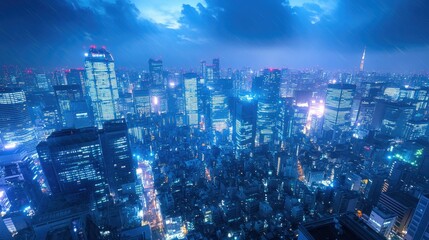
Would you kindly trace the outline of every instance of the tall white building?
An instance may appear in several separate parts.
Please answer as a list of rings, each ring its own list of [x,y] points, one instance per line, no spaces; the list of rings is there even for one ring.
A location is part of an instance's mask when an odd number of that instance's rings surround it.
[[[185,107],[185,111],[187,118],[187,124],[191,126],[193,126],[198,125],[199,121],[198,116],[198,87],[197,76],[198,75],[189,73],[184,75],[184,85]]]
[[[85,55],[85,93],[90,99],[94,117],[94,121],[98,128],[102,127],[103,122],[119,118],[119,113],[117,107],[119,97],[116,77],[114,65],[114,60],[111,54],[103,48],[99,49],[91,47]]]

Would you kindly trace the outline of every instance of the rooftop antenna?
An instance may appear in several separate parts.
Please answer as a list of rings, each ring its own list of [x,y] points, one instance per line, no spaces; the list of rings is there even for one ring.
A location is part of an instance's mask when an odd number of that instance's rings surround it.
[[[363,72],[364,70],[364,66],[366,51],[366,46],[365,46],[361,60],[360,67],[360,72]]]

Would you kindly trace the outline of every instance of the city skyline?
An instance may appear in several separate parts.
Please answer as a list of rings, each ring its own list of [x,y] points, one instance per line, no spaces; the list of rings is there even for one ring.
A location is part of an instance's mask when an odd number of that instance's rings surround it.
[[[141,60],[153,57],[164,59],[167,68],[196,69],[200,60],[216,57],[223,59],[224,66],[235,68],[246,66],[254,68],[276,67],[280,68],[285,67],[294,69],[321,68],[328,70],[358,70],[363,48],[367,48],[366,70],[371,71],[398,72],[427,72],[429,65],[429,49],[427,43],[429,39],[429,31],[425,25],[428,20],[429,3],[422,1],[408,2],[397,0],[388,4],[374,0],[358,1],[324,1],[308,0],[280,1],[282,0],[244,2],[183,0],[160,4],[155,1],[130,1],[126,0],[108,1],[59,1],[55,0],[43,1],[13,1],[7,0],[0,3],[0,8],[4,13],[0,19],[3,30],[0,34],[1,64],[17,64],[26,67],[47,67],[51,68],[66,67],[80,67],[84,54],[91,45],[106,46],[115,54],[118,67],[128,67],[141,68],[146,62]]]
[[[84,240],[299,240],[336,239],[365,240],[429,240],[429,58],[429,3],[421,0],[130,0],[0,0],[0,35],[0,240],[30,239],[35,240],[75,239]]]

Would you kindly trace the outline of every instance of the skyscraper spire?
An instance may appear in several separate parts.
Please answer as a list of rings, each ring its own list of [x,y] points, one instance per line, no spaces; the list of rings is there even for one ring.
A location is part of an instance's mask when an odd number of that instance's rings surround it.
[[[363,72],[364,70],[365,55],[366,53],[366,48],[365,46],[361,60],[360,67],[360,72]]]

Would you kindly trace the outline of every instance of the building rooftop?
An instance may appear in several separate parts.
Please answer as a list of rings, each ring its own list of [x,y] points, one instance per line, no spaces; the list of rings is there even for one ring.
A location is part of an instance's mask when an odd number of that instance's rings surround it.
[[[381,193],[393,199],[402,205],[406,207],[414,207],[417,205],[418,201],[418,199],[403,192],[388,192],[384,193]]]
[[[384,219],[387,219],[392,218],[396,216],[397,215],[386,208],[380,205],[381,206],[374,207],[372,211],[373,211],[378,215]]]
[[[380,240],[385,239],[379,235],[368,226],[359,219],[353,214],[346,214],[339,217],[332,217],[309,223],[299,226],[299,239],[318,240],[328,240],[332,239],[345,240]]]

